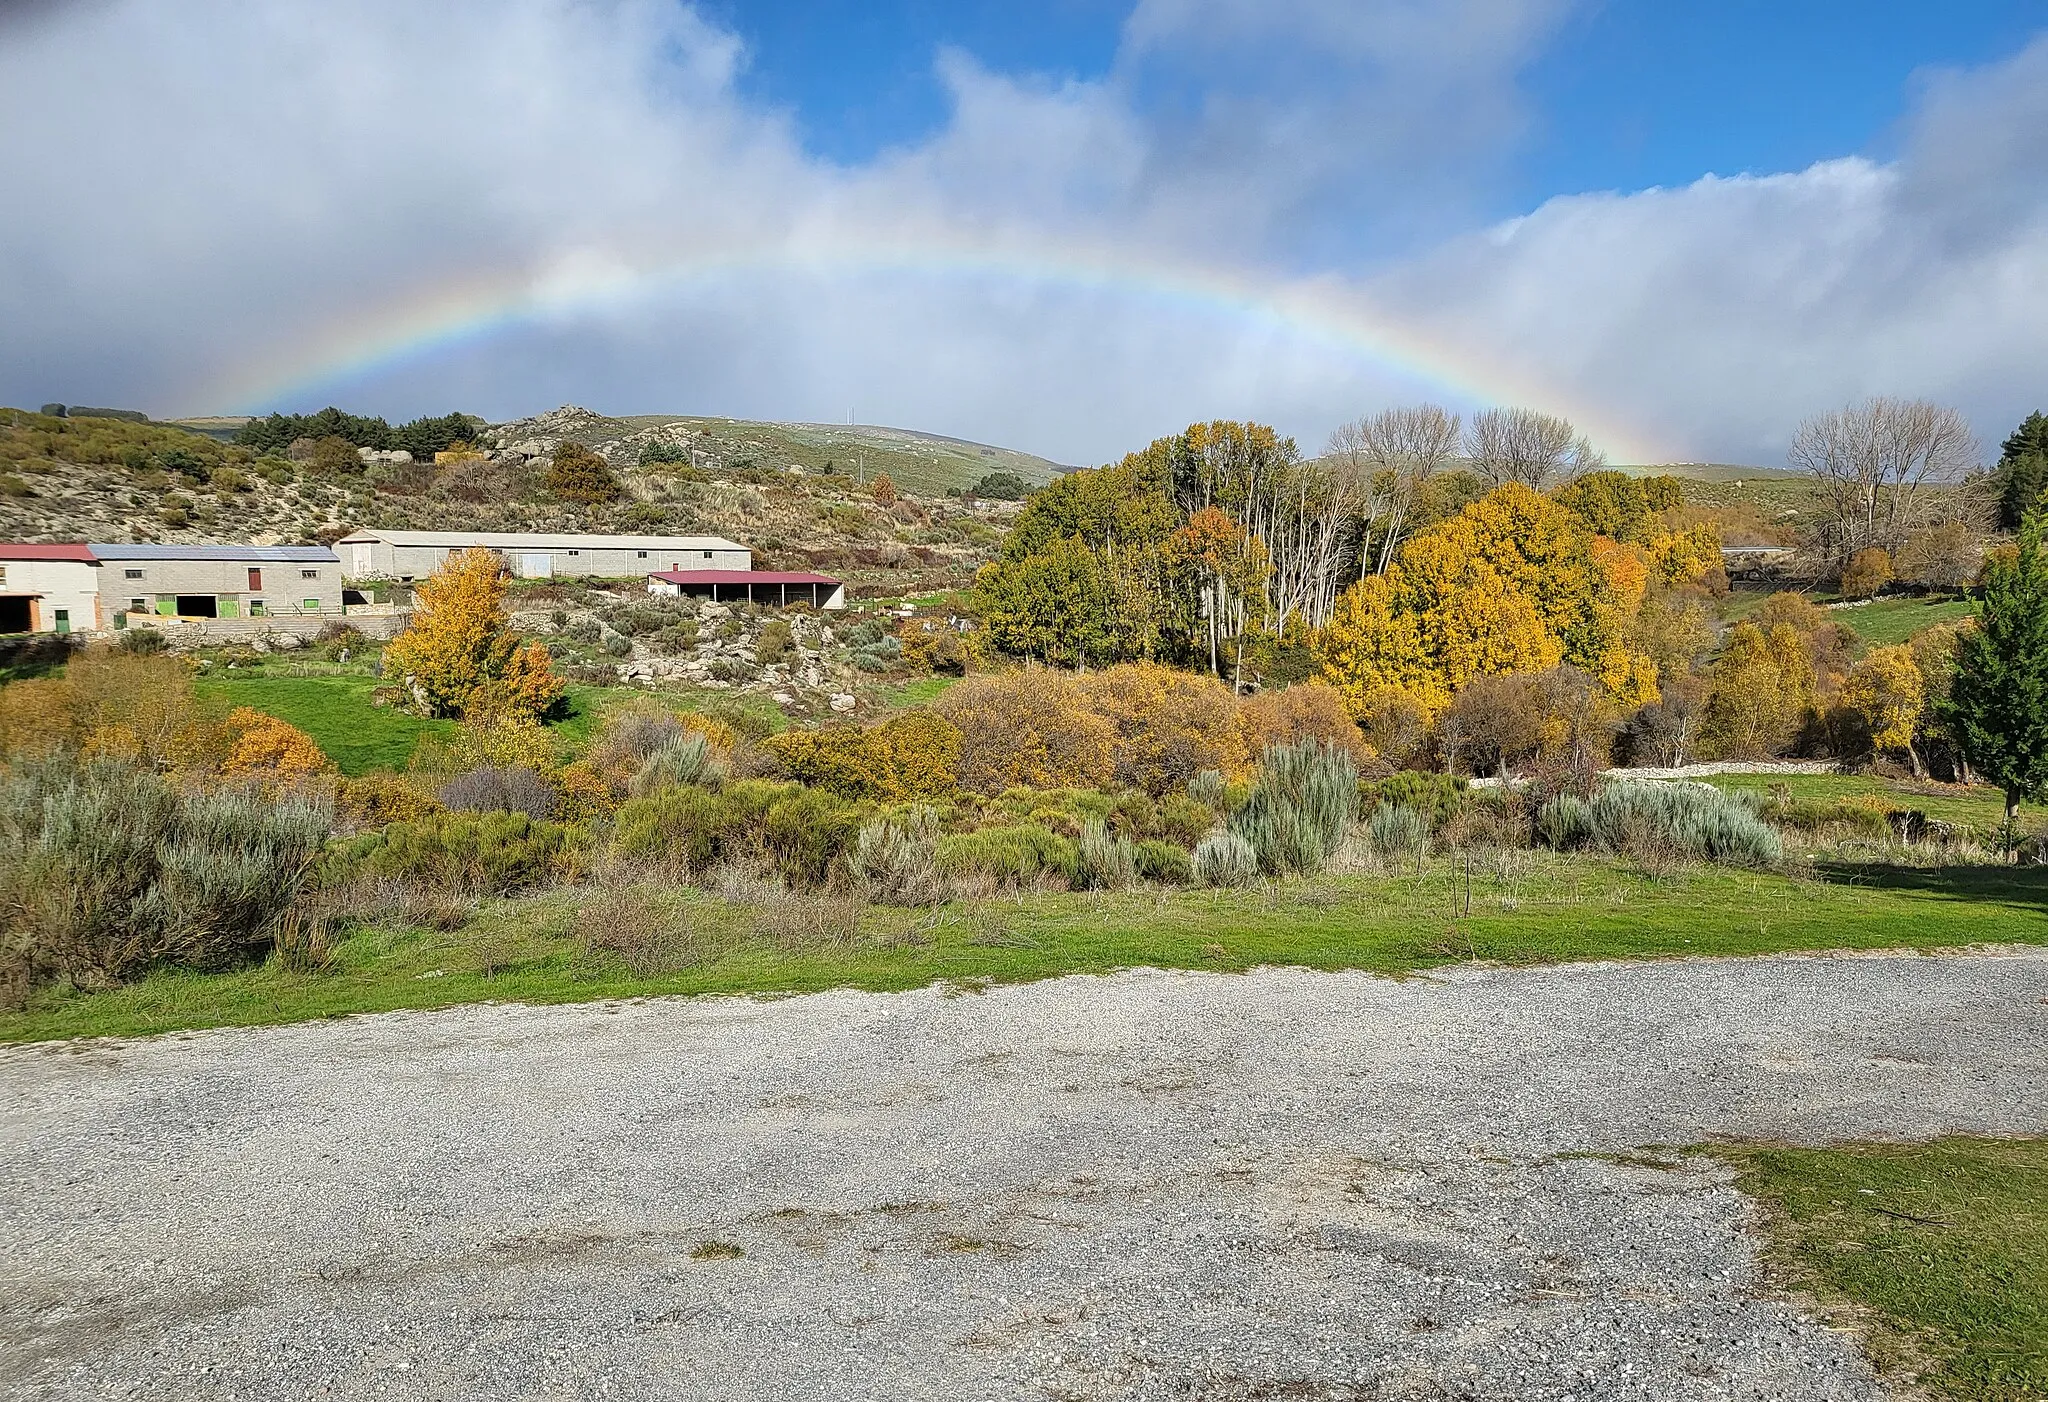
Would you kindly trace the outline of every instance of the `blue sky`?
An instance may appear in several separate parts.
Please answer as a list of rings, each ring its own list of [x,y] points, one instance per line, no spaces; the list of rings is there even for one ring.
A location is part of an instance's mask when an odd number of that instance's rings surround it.
[[[1858,152],[1887,153],[1893,127],[1909,105],[1915,73],[1931,67],[1980,65],[2015,50],[2048,21],[2041,0],[1710,0],[1605,0],[1570,17],[1550,47],[1531,62],[1521,81],[1538,115],[1534,131],[1492,194],[1491,214],[1504,217],[1559,193],[1685,184],[1702,175],[1799,170],[1816,161]],[[951,105],[934,63],[941,48],[958,48],[998,72],[1098,80],[1111,71],[1129,4],[1112,0],[719,0],[708,8],[749,45],[741,90],[794,114],[807,148],[841,164],[858,165],[890,147],[914,146],[946,126]]]
[[[1957,404],[1990,446],[2048,395],[2048,3],[2005,0],[1857,4],[1840,0],[563,0],[49,0],[0,8],[0,188],[37,192],[0,229],[0,404],[102,403],[168,414],[340,406],[399,418],[458,407],[501,421],[571,401],[607,411],[890,423],[1023,448],[1066,462],[1101,461],[1206,417],[1268,421],[1315,449],[1336,425],[1394,403],[1521,404],[1568,416],[1620,461],[1777,461],[1800,420],[1872,394]]]

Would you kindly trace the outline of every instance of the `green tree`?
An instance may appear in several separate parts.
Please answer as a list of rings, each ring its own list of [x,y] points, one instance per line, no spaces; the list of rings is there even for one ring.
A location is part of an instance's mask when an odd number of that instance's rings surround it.
[[[1103,665],[1118,659],[1124,601],[1108,563],[1076,536],[1048,541],[1042,548],[1019,559],[1006,559],[983,567],[976,581],[981,610],[992,643],[1003,652],[1065,666]]]
[[[2044,513],[2038,509],[2023,519],[2018,550],[1995,552],[1986,562],[1977,625],[1959,638],[1954,677],[1940,713],[1961,754],[1976,771],[2004,791],[2008,823],[2016,819],[2020,803],[2048,797],[2048,556],[2043,547]]]
[[[624,488],[604,458],[584,445],[566,440],[555,449],[545,479],[546,488],[559,499],[593,505],[617,501],[624,493]]]
[[[2000,525],[2007,528],[2017,528],[2028,513],[2041,503],[2044,491],[2048,491],[2048,416],[2038,411],[2030,414],[2004,442],[1997,472],[2000,495]]]

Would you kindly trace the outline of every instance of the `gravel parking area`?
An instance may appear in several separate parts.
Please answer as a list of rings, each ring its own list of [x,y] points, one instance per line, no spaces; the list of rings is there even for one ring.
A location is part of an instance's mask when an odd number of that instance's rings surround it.
[[[1863,1399],[1883,1396],[1850,1338],[1761,1291],[1746,1203],[1708,1160],[1628,1152],[1722,1136],[1799,1140],[2048,1131],[2048,950],[1909,957],[1815,957],[1450,971],[1403,981],[1275,969],[1244,976],[1143,972],[969,992],[459,1010],[0,1053],[0,1398],[270,1398]]]

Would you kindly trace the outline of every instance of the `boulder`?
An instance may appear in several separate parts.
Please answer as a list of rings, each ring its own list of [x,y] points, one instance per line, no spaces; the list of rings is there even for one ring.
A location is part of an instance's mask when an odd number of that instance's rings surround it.
[[[856,704],[856,698],[852,695],[844,693],[832,694],[829,700],[830,709],[835,712],[847,712],[853,710]]]

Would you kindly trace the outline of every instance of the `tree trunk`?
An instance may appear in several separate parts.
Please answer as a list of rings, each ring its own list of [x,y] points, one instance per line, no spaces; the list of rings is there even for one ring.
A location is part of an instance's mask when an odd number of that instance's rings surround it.
[[[1926,771],[1922,758],[1915,745],[1909,740],[1905,746],[1909,759],[1912,775],[1917,779],[1922,779],[1926,777]]]

